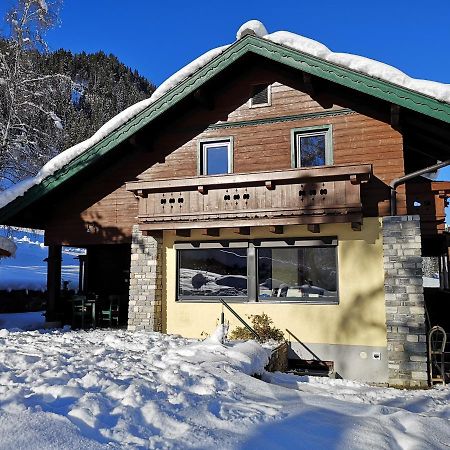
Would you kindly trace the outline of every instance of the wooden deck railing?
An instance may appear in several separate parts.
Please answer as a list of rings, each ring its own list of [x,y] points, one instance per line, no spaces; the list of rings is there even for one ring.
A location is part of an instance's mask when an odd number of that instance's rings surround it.
[[[347,222],[360,223],[362,219],[362,209],[360,191],[360,183],[368,180],[372,171],[371,165],[346,165],[241,174],[230,174],[217,176],[204,176],[166,180],[128,182],[126,188],[139,196],[139,221],[142,230],[175,229],[213,227],[238,227],[264,225],[315,224],[337,222]]]

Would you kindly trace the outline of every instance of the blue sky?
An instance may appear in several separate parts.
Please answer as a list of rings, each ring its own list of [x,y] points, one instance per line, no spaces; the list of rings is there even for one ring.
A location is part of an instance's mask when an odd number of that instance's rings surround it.
[[[292,31],[320,41],[335,51],[355,53],[379,60],[395,66],[415,77],[450,82],[450,62],[447,56],[450,45],[450,2],[446,0],[419,1],[415,0],[375,1],[354,0],[313,2],[285,0],[281,2],[255,0],[199,1],[188,2],[176,0],[168,2],[141,0],[125,2],[117,0],[65,0],[62,9],[60,26],[48,32],[47,39],[52,49],[65,48],[76,52],[80,51],[93,52],[99,50],[113,53],[125,63],[158,84],[179,68],[197,56],[213,47],[232,42],[239,27],[245,21],[256,18],[262,21],[270,32],[281,30]],[[1,15],[14,0],[2,0],[0,7]]]

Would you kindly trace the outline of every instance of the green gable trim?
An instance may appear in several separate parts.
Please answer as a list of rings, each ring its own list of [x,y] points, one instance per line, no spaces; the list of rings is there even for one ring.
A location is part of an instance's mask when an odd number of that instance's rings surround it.
[[[206,129],[210,130],[233,128],[239,128],[244,127],[270,124],[282,122],[288,122],[302,120],[306,120],[338,116],[345,115],[356,114],[356,112],[348,108],[342,108],[333,110],[299,114],[264,118],[251,120],[228,122],[210,124]]]
[[[450,124],[450,105],[421,94],[385,81],[379,80],[287,47],[253,36],[247,35],[229,47],[222,53],[192,75],[180,83],[134,117],[77,157],[64,167],[45,179],[38,185],[32,187],[22,196],[0,209],[0,223],[5,222],[21,210],[41,198],[90,165],[94,163],[107,153],[129,138],[135,133],[207,82],[247,53],[253,53],[341,85],[435,118]]]

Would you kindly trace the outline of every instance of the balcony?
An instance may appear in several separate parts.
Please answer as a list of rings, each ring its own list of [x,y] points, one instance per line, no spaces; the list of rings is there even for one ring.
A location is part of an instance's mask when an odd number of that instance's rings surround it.
[[[433,181],[422,178],[411,180],[406,186],[406,197],[408,214],[419,215],[421,220],[421,231],[423,236],[432,236],[444,233],[445,229],[445,224],[446,214],[445,209],[448,205],[448,199],[450,196],[450,182],[440,181]]]
[[[256,226],[277,226],[299,224],[308,224],[312,230],[325,223],[350,222],[354,228],[359,228],[362,221],[362,208],[360,190],[361,183],[368,181],[372,172],[372,165],[341,165],[266,172],[204,176],[164,180],[128,182],[126,186],[127,190],[134,192],[139,198],[139,210],[138,219],[141,230],[177,230],[199,228],[245,227]]]

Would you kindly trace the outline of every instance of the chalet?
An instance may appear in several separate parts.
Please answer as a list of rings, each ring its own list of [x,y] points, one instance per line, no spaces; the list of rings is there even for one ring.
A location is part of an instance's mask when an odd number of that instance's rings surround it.
[[[446,305],[448,246],[444,211],[450,183],[433,181],[427,174],[450,163],[450,89],[444,85],[412,79],[394,68],[356,56],[333,53],[321,44],[288,32],[267,33],[262,24],[252,20],[240,29],[236,43],[206,53],[163,84],[149,100],[125,111],[89,140],[61,154],[32,179],[1,196],[0,223],[45,230],[45,242],[49,247],[47,321],[63,320],[67,301],[61,293],[61,248],[66,245],[84,247],[88,254],[80,260],[81,289],[99,299],[120,298],[121,321],[131,330],[153,330],[196,338],[216,327],[225,301],[242,316],[266,313],[278,328],[287,329],[296,337],[291,344],[292,356],[311,360],[311,353],[325,361],[333,361],[336,372],[346,378],[402,386],[426,386],[429,381],[427,362],[427,329],[443,318]],[[442,290],[423,288],[422,257],[440,258]],[[225,310],[232,327],[238,322]],[[430,305],[427,322],[425,304]]]

